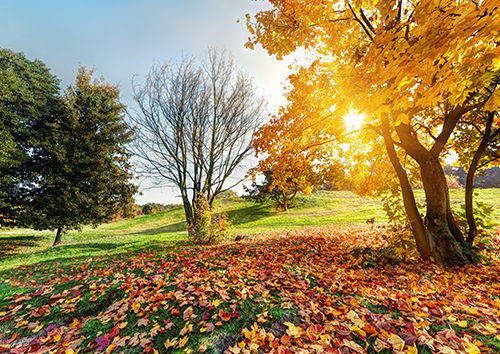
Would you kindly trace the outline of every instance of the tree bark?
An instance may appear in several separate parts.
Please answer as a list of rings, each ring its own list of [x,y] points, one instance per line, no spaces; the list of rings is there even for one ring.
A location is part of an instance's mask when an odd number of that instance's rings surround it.
[[[446,266],[464,265],[469,263],[467,258],[463,253],[458,242],[452,231],[452,228],[458,228],[454,219],[450,222],[449,215],[449,193],[445,175],[439,160],[431,158],[420,163],[422,179],[426,198],[427,213],[425,219],[425,224],[431,235],[434,242],[434,249],[432,253],[437,262]]]
[[[419,165],[426,198],[426,204],[427,210],[425,220],[425,226],[431,236],[431,255],[434,259],[436,263],[446,266],[462,266],[469,263],[467,258],[462,251],[457,239],[463,238],[457,225],[455,220],[451,215],[451,210],[449,198],[449,192],[444,172],[438,157],[433,154],[420,144],[414,131],[408,124],[401,124],[396,127],[396,131],[401,141],[401,145],[405,150]],[[458,231],[459,236],[453,235]]]
[[[58,228],[57,231],[55,240],[53,244],[53,247],[60,244],[61,242],[63,232],[63,228]]]
[[[188,238],[192,240],[193,235],[194,219],[193,209],[192,205],[189,200],[186,189],[181,189],[181,194],[186,220],[186,225],[188,233]]]
[[[484,134],[480,144],[473,157],[467,173],[465,193],[465,209],[468,226],[467,242],[472,245],[477,234],[477,226],[473,212],[473,199],[474,179],[481,157],[486,150],[490,142],[494,138],[500,133],[500,129],[497,129],[493,134],[491,133],[493,120],[494,116],[494,112],[488,112],[488,115]]]
[[[386,114],[382,119],[382,129],[384,141],[388,155],[398,177],[402,191],[404,208],[409,219],[413,234],[415,238],[418,252],[424,260],[428,260],[431,256],[430,236],[419,213],[411,186],[406,172],[398,159],[389,128],[388,118]]]

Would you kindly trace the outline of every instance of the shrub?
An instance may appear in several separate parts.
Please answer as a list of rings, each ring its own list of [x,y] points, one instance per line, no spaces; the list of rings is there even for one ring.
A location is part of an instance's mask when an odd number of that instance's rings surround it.
[[[196,244],[213,244],[218,243],[225,239],[228,234],[231,225],[225,212],[213,213],[206,198],[203,194],[198,194],[194,204],[195,213],[194,220],[194,225],[189,225],[188,228],[190,240]]]
[[[233,198],[238,198],[238,194],[234,191],[230,189],[225,191],[224,191],[218,194],[217,195],[215,198],[217,200]]]

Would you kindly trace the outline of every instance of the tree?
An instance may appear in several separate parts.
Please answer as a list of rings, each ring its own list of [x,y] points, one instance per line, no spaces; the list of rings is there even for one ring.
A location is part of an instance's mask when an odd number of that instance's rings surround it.
[[[170,204],[164,205],[160,203],[149,202],[141,206],[139,206],[141,210],[141,214],[144,215],[152,214],[172,209],[177,207],[180,205],[174,204]]]
[[[16,210],[17,204],[36,196],[43,171],[43,167],[40,162],[45,153],[42,144],[44,137],[44,127],[47,122],[53,121],[60,110],[59,89],[59,81],[40,60],[30,61],[21,53],[15,53],[8,49],[0,49],[0,138],[1,144],[0,151],[0,226],[16,226],[19,222]]]
[[[465,240],[451,213],[448,188],[440,159],[449,147],[449,140],[461,118],[470,111],[482,109],[487,102],[494,110],[498,110],[500,93],[491,84],[496,81],[500,59],[500,20],[496,1],[447,1],[422,0],[418,1],[394,0],[351,2],[334,1],[326,2],[271,0],[272,9],[259,12],[254,20],[247,14],[247,24],[252,36],[246,46],[251,47],[258,43],[279,58],[303,47],[317,57],[308,69],[299,70],[291,81],[292,87],[290,96],[299,97],[299,102],[307,102],[307,97],[321,104],[315,108],[316,116],[295,113],[293,100],[287,110],[288,115],[296,115],[293,123],[307,119],[309,124],[341,126],[342,116],[352,109],[365,113],[367,119],[366,125],[375,135],[366,140],[370,149],[383,141],[387,156],[398,178],[406,210],[421,257],[448,266],[468,264],[468,260],[458,245]],[[426,217],[422,218],[416,205],[407,171],[404,166],[406,157],[417,163],[426,196]],[[337,132],[325,128],[322,139],[329,133],[338,136]]]
[[[160,184],[165,183],[177,187],[180,191],[189,232],[192,238],[194,223],[198,219],[195,201],[199,195],[206,199],[211,209],[215,197],[227,188],[225,184],[231,175],[252,152],[252,136],[263,114],[265,99],[258,94],[255,85],[249,75],[237,69],[232,56],[225,51],[211,48],[200,64],[196,64],[193,58],[185,58],[176,65],[169,62],[153,65],[143,84],[133,83],[135,100],[139,108],[132,120],[137,125],[138,137],[134,146],[134,152],[144,163],[143,173],[152,177]]]
[[[237,192],[234,191],[230,189],[228,189],[223,192],[219,193],[215,199],[217,200],[230,199],[237,198],[239,197],[237,193]]]
[[[76,82],[68,88],[66,94],[59,99],[57,109],[52,111],[49,116],[41,120],[32,132],[36,140],[38,150],[33,150],[27,154],[26,161],[20,170],[13,168],[14,172],[18,171],[14,181],[3,186],[6,195],[5,206],[0,211],[3,221],[12,222],[19,226],[29,227],[36,230],[57,229],[54,245],[60,244],[63,231],[71,229],[79,229],[84,225],[96,226],[111,219],[129,206],[137,189],[130,181],[132,177],[125,145],[130,142],[133,132],[129,130],[123,118],[125,108],[119,101],[119,93],[118,88],[103,81],[92,80],[93,71],[80,66],[77,73]],[[36,178],[32,180],[25,177],[32,170]],[[18,145],[24,144],[22,139]]]
[[[338,147],[339,143],[338,139],[333,139],[320,130],[325,127],[313,124],[307,119],[296,119],[306,111],[314,116],[309,107],[317,107],[315,102],[310,101],[304,106],[300,99],[295,99],[293,110],[281,109],[279,116],[272,116],[269,123],[260,127],[255,135],[254,144],[256,157],[260,157],[259,164],[248,172],[254,180],[258,174],[263,174],[266,180],[261,187],[254,183],[254,188],[250,195],[259,199],[259,195],[271,195],[285,211],[289,202],[299,190],[308,195],[316,188],[329,184],[343,185],[347,183],[346,166],[342,161],[344,156],[344,150]],[[268,187],[268,191],[263,190]]]
[[[273,178],[274,174],[272,170],[269,169],[263,173],[264,177],[264,181],[260,185],[254,180],[250,188],[244,187],[245,192],[248,193],[243,197],[246,199],[258,203],[263,203],[270,199],[276,202],[279,207],[284,211],[288,210],[289,204],[300,190],[300,186],[291,179],[288,180],[286,188],[276,184],[276,182]]]
[[[469,166],[466,177],[465,200],[465,212],[467,220],[467,242],[472,246],[478,231],[477,223],[474,216],[473,203],[473,192],[477,171],[483,169],[487,166],[494,163],[498,163],[500,156],[498,152],[500,140],[500,127],[498,123],[494,124],[495,116],[499,112],[491,111],[484,112],[470,112],[461,123],[458,127],[455,139],[454,140],[459,152],[459,162]],[[468,149],[469,146],[476,146],[476,149]]]

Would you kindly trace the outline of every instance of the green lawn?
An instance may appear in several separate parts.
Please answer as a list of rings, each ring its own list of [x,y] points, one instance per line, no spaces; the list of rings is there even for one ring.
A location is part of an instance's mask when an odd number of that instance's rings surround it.
[[[62,245],[52,248],[55,233],[50,231],[38,232],[30,230],[5,230],[0,233],[0,270],[17,266],[55,259],[68,259],[103,254],[118,254],[131,250],[144,248],[159,242],[178,242],[186,239],[184,215],[181,207],[163,212],[102,225],[95,229],[85,227],[81,232],[71,231],[63,236]],[[275,210],[272,203],[257,204],[236,198],[220,201],[220,209],[225,209],[233,225],[231,231],[232,235],[243,234],[255,234],[271,231],[332,224],[348,224],[363,223],[374,217],[376,222],[387,222],[380,201],[360,197],[348,191],[321,191],[311,196],[298,195],[293,202],[294,207],[285,212]],[[500,224],[500,189],[488,189],[477,190],[475,199],[494,206],[493,219]],[[451,190],[452,203],[457,207],[463,203],[463,190]],[[423,203],[425,199],[422,189],[415,192],[418,201]]]
[[[451,348],[461,348],[457,353],[498,353],[500,349],[500,287],[499,283],[500,235],[495,233],[486,247],[490,258],[482,263],[449,270],[412,258],[405,262],[355,258],[348,252],[355,247],[385,248],[385,226],[372,227],[364,222],[374,216],[377,223],[386,221],[380,202],[359,197],[349,192],[320,192],[311,197],[297,196],[295,207],[286,212],[275,211],[271,204],[254,204],[238,198],[221,201],[233,223],[232,234],[252,234],[256,236],[242,242],[230,242],[215,246],[193,246],[187,242],[183,212],[180,208],[65,234],[61,246],[51,247],[55,233],[14,230],[0,235],[0,351],[14,352],[115,353],[266,353],[271,351],[313,353],[342,351],[377,353],[425,353],[450,352]],[[494,218],[499,219],[500,190],[477,191],[477,199],[495,206]],[[460,204],[463,191],[451,191],[453,203]],[[423,202],[423,191],[416,191],[417,198]]]

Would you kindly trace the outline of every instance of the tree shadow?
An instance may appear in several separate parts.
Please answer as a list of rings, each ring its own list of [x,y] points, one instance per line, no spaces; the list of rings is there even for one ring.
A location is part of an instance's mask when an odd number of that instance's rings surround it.
[[[227,211],[226,213],[233,226],[241,225],[247,223],[254,222],[264,218],[269,217],[278,213],[274,211],[266,204],[259,204],[255,203],[257,204],[248,207],[231,210]]]
[[[26,248],[37,247],[39,242],[43,239],[50,237],[50,235],[37,236],[33,235],[14,235],[10,236],[4,236],[0,238],[0,260],[7,258],[13,255],[18,254],[21,248]]]
[[[78,243],[65,245],[61,245],[57,246],[57,249],[62,250],[70,250],[91,251],[106,251],[116,249],[123,245],[115,243],[107,242],[90,242],[88,243]],[[131,245],[137,242],[130,242],[126,245]]]
[[[179,232],[186,231],[186,222],[182,221],[184,222],[179,222],[156,228],[144,229],[146,230],[138,231],[130,234],[135,235],[153,235],[162,233],[175,232]]]
[[[92,258],[118,255],[123,254],[128,257],[140,254],[146,251],[154,251],[159,252],[168,249],[175,249],[181,247],[187,247],[192,246],[184,240],[160,241],[150,240],[146,242],[140,241],[128,242],[124,244],[108,242],[102,243],[94,242],[63,245],[45,248],[33,253],[36,255],[41,253],[54,252],[64,254],[67,250],[68,256],[55,254],[48,259],[37,261],[29,264],[30,269],[42,268],[46,266],[50,266],[57,263],[59,267],[72,267],[74,263],[82,262],[87,259]],[[17,267],[0,270],[0,278],[6,278],[15,274],[20,270]],[[98,254],[96,251],[104,252]]]

